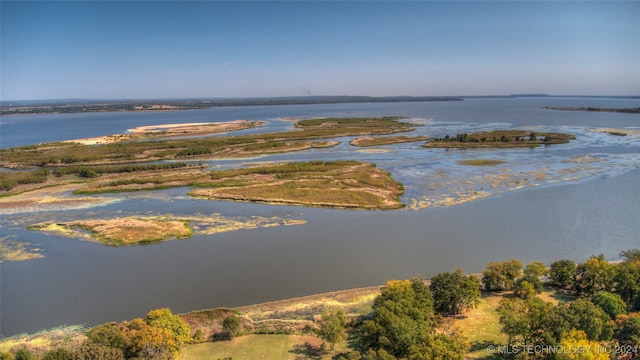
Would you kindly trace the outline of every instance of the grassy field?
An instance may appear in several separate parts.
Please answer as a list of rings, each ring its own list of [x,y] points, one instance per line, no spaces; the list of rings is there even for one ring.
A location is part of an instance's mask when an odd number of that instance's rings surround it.
[[[346,341],[336,344],[334,350],[329,350],[329,344],[322,348],[322,340],[314,336],[302,335],[247,335],[227,341],[189,345],[180,353],[179,359],[209,359],[216,360],[225,358],[254,360],[263,359],[267,360],[324,359],[331,359],[334,355],[346,350]]]
[[[488,294],[483,294],[481,300],[476,308],[466,313],[459,318],[453,320],[453,327],[457,330],[462,332],[467,338],[471,346],[470,352],[467,355],[468,358],[477,359],[494,359],[487,350],[488,345],[506,345],[508,338],[501,331],[501,326],[499,322],[499,315],[496,309],[499,302],[503,297],[502,295]]]

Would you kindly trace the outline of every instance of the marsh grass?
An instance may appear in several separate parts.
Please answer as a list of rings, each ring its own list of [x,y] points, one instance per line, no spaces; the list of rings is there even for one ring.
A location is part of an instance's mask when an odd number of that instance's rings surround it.
[[[431,138],[427,136],[417,136],[413,137],[405,136],[382,136],[380,137],[363,137],[357,138],[351,141],[349,145],[355,146],[364,147],[385,145],[410,142],[425,141]]]
[[[503,164],[507,162],[503,160],[489,159],[471,159],[467,160],[462,160],[457,162],[462,165],[479,166],[493,166]]]
[[[205,184],[196,186],[207,189],[191,191],[192,196],[214,199],[288,204],[326,207],[372,209],[392,209],[404,206],[397,198],[404,192],[402,185],[393,180],[389,173],[376,168],[373,164],[350,161],[313,161],[309,162],[296,162],[239,169],[216,171],[209,173],[214,184],[221,182],[230,182],[230,186],[220,186]]]
[[[172,238],[180,239],[189,237],[193,234],[188,221],[155,219],[140,219],[128,217],[130,218],[119,218],[107,220],[81,220],[55,224],[49,223],[45,223],[33,225],[27,229],[31,230],[52,231],[66,234],[67,236],[78,237],[84,237],[81,231],[86,231],[90,233],[90,238],[98,242],[108,245],[115,246],[149,244],[163,241]]]

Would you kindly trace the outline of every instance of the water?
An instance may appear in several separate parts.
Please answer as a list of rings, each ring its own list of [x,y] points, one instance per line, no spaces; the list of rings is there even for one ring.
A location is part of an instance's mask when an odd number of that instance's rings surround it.
[[[640,179],[638,138],[617,137],[595,131],[599,127],[636,129],[640,116],[627,114],[562,112],[539,109],[544,106],[638,107],[638,101],[611,99],[561,99],[477,99],[450,103],[354,104],[231,108],[156,114],[93,114],[2,117],[2,147],[114,133],[145,124],[234,120],[238,119],[267,120],[273,129],[289,126],[277,117],[298,116],[408,115],[426,123],[417,133],[536,126],[579,134],[578,139],[570,144],[531,150],[444,151],[420,149],[417,143],[381,147],[387,152],[361,152],[344,143],[336,148],[242,160],[209,162],[216,166],[236,166],[255,161],[353,158],[374,162],[406,184],[405,202],[441,199],[459,190],[459,199],[486,190],[485,198],[456,205],[377,212],[303,208],[200,200],[186,197],[187,189],[173,189],[159,192],[118,195],[123,201],[91,209],[2,215],[2,235],[31,242],[42,248],[45,259],[0,263],[0,333],[4,336],[67,324],[91,325],[143,316],[151,309],[168,306],[175,312],[222,306],[237,306],[327,291],[379,284],[393,278],[406,278],[420,274],[428,277],[460,267],[467,272],[481,271],[487,262],[518,258],[526,263],[534,259],[548,262],[565,257],[581,262],[594,253],[616,259],[618,251],[639,246],[640,220]],[[305,225],[259,229],[200,236],[148,246],[117,248],[25,230],[33,222],[149,214],[223,214],[229,216],[270,216],[308,220]],[[503,159],[509,163],[495,167],[466,167],[458,164],[458,160],[477,157]],[[485,180],[507,172],[514,175],[513,182],[491,187]],[[30,134],[32,128],[52,128],[45,133]],[[543,169],[548,175],[537,180],[531,175]],[[434,179],[446,185],[441,189],[432,189]],[[575,160],[590,154],[586,163]]]

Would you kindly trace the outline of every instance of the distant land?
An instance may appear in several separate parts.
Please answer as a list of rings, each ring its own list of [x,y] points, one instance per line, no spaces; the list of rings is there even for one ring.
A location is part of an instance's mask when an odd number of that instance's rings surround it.
[[[541,93],[522,94],[463,96],[388,96],[380,97],[343,95],[339,96],[302,96],[278,97],[226,98],[181,98],[147,99],[62,99],[36,100],[20,100],[0,101],[0,115],[23,115],[69,113],[106,112],[135,112],[139,111],[152,112],[203,109],[226,106],[294,105],[356,103],[422,102],[441,101],[461,101],[465,99],[496,98],[556,97],[640,99],[639,95],[623,96],[585,95],[552,95]]]
[[[463,101],[461,97],[445,97],[423,96],[419,97],[407,96],[373,97],[365,96],[306,96],[302,97],[276,97],[254,98],[222,98],[200,99],[168,99],[112,100],[80,99],[29,101],[4,101],[0,103],[2,115],[41,114],[67,113],[102,112],[156,111],[171,111],[201,109],[224,106],[288,105],[318,104],[349,103],[396,102],[454,101]]]
[[[544,109],[554,110],[561,111],[577,111],[600,112],[610,112],[625,113],[640,114],[640,107],[636,108],[606,108],[584,107],[544,107]]]

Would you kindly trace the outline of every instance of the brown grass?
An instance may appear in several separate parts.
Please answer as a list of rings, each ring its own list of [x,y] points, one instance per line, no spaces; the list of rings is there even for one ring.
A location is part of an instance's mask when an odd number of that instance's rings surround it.
[[[114,246],[144,244],[158,242],[172,238],[183,238],[191,236],[192,232],[188,225],[184,221],[149,219],[140,219],[128,217],[129,218],[118,218],[107,220],[80,220],[61,223],[43,223],[34,225],[28,228],[31,230],[39,230],[52,232],[67,236],[78,237],[89,239]],[[88,231],[89,234],[83,233],[83,230]]]
[[[404,206],[397,198],[403,192],[401,184],[394,181],[387,172],[380,170],[370,163],[346,162],[327,162],[293,163],[264,166],[242,170],[230,170],[223,172],[213,172],[212,176],[223,185],[203,184],[210,188],[192,191],[190,195],[211,199],[273,203],[295,205],[341,208],[374,209],[395,209]]]

